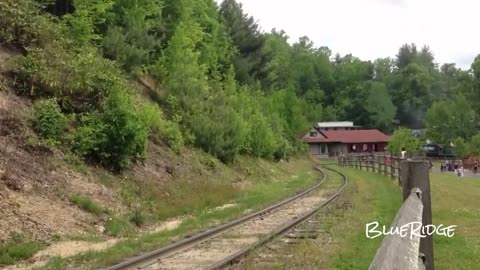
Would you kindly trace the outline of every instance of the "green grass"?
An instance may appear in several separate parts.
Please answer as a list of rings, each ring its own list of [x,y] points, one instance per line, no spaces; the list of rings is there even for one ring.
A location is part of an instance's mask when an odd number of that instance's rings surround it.
[[[101,215],[104,211],[101,206],[100,206],[88,197],[82,196],[76,194],[72,196],[71,195],[70,201],[76,205],[81,209],[88,212],[92,213],[96,215]]]
[[[0,245],[0,266],[5,265],[11,265],[23,260],[31,258],[34,254],[43,248],[43,244],[38,242],[26,241],[22,238],[16,238],[9,242]]]
[[[397,186],[397,182],[383,176],[353,169],[340,168],[349,178],[350,184],[342,198],[351,202],[353,206],[347,210],[336,210],[336,214],[329,215],[334,219],[335,226],[329,229],[329,236],[335,244],[327,248],[316,244],[311,241],[304,241],[297,245],[290,247],[290,254],[294,254],[294,260],[280,261],[278,269],[300,268],[305,269],[367,269],[371,262],[382,240],[381,236],[375,239],[367,239],[365,235],[365,225],[370,222],[377,221],[382,225],[390,226],[393,219],[401,205],[401,189]],[[431,188],[433,219],[433,225],[457,225],[455,237],[451,238],[438,236],[434,237],[435,269],[478,269],[480,262],[480,180],[471,178],[459,178],[453,175],[445,174],[431,174]],[[342,214],[337,219],[338,211]]]
[[[325,215],[319,228],[326,233],[321,236],[319,241],[310,239],[301,241],[297,244],[287,246],[284,253],[294,255],[289,258],[277,258],[278,265],[272,269],[367,269],[373,256],[382,239],[367,240],[365,236],[365,224],[374,221],[389,225],[401,204],[401,194],[395,184],[382,176],[354,170],[353,169],[345,170],[341,168],[340,170],[345,173],[349,180],[349,184],[342,195],[325,211]],[[338,187],[342,178],[336,173],[327,171],[328,185]],[[346,202],[350,203],[350,207],[346,209],[340,206]],[[246,269],[257,269],[254,264]],[[338,169],[335,165],[330,167]],[[322,244],[326,242],[330,245]]]
[[[454,238],[434,237],[434,245],[435,269],[478,269],[480,262],[480,180],[477,178],[459,178],[450,174],[432,174],[431,179],[431,189],[433,216],[433,223],[436,225],[443,224],[447,226],[452,225],[457,225]]]
[[[397,186],[395,181],[391,181],[390,178],[381,175],[358,171],[352,169],[346,170],[342,168],[357,191],[352,194],[352,208],[347,211],[343,220],[336,226],[332,232],[333,236],[338,239],[340,246],[334,258],[330,263],[332,268],[339,269],[368,269],[372,259],[382,240],[381,238],[371,239],[367,239],[365,235],[365,227],[367,223],[376,221],[383,225],[389,226],[393,220],[402,202],[402,196],[400,190]]]
[[[141,190],[129,189],[122,189],[124,198],[128,202],[134,203],[141,196],[147,211],[152,213],[150,207],[158,207],[155,211],[155,219],[187,214],[191,217],[184,220],[180,226],[174,230],[151,234],[141,235],[131,235],[123,232],[123,228],[127,227],[128,222],[121,218],[111,219],[106,227],[107,232],[113,235],[129,236],[129,238],[104,251],[92,252],[64,259],[54,258],[44,267],[38,269],[69,269],[80,265],[89,269],[102,267],[114,264],[128,257],[164,246],[172,242],[220,223],[226,222],[244,214],[246,210],[256,210],[278,201],[296,192],[314,184],[320,176],[312,170],[313,162],[304,159],[282,164],[278,164],[247,158],[243,158],[234,166],[238,171],[236,175],[228,175],[234,179],[248,171],[248,178],[243,181],[244,185],[240,187],[224,179],[220,181],[200,179],[183,184],[182,183],[167,187],[162,194],[152,188],[144,194],[140,194]],[[236,206],[216,211],[211,210],[216,207],[230,202]],[[107,176],[104,180],[106,184],[113,184]],[[165,192],[169,194],[168,200],[162,200],[158,198],[165,198]]]

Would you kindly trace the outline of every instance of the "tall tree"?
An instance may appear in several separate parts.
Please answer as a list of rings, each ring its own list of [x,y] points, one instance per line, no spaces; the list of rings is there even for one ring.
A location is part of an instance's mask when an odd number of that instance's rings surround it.
[[[163,4],[161,0],[116,0],[108,15],[108,26],[102,44],[105,56],[111,59],[116,60],[122,64],[126,70],[131,71],[152,64],[153,60],[159,56],[159,50],[161,43],[161,34],[160,30],[161,24],[161,12]]]
[[[232,43],[239,53],[234,57],[233,62],[236,69],[236,77],[239,82],[250,84],[254,82],[256,78],[261,77],[261,70],[264,63],[264,56],[262,53],[262,48],[265,42],[265,38],[260,29],[254,18],[250,16],[243,11],[242,5],[235,0],[224,0],[220,6],[219,10],[223,23],[226,27]]]
[[[397,69],[401,69],[404,68],[414,61],[414,60],[417,55],[417,48],[415,44],[405,44],[401,46],[397,55],[396,64]]]

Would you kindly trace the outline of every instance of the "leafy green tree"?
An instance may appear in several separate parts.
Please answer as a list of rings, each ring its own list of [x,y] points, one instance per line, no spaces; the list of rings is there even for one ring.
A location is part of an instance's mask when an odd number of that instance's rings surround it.
[[[374,73],[375,71],[374,79],[377,81],[384,81],[389,80],[391,75],[392,75],[395,64],[394,60],[390,58],[380,58],[374,61]]]
[[[274,28],[270,34],[266,34],[265,44],[263,48],[263,54],[267,55],[268,59],[264,67],[265,78],[263,81],[263,85],[267,90],[276,89],[284,89],[293,81],[291,69],[292,61],[292,49],[288,41],[288,37],[284,31],[277,32]]]
[[[475,134],[477,125],[476,121],[477,117],[467,100],[463,95],[457,95],[452,101],[435,103],[427,113],[427,133],[430,139],[438,143],[443,143],[447,144],[450,143],[455,139],[459,137],[467,139],[471,138]]]
[[[468,144],[468,149],[467,154],[470,154],[476,156],[480,155],[480,134],[475,134],[477,135],[473,136]]]
[[[426,119],[427,133],[428,138],[434,142],[439,143],[448,143],[453,138],[453,134],[450,129],[449,125],[451,121],[451,113],[449,110],[449,104],[446,102],[440,102],[438,103],[434,103],[427,113]]]
[[[413,62],[418,53],[417,48],[415,44],[405,44],[400,47],[398,54],[396,56],[396,68],[400,70],[406,67]]]
[[[66,14],[63,19],[68,34],[77,44],[84,45],[92,41],[97,41],[101,40],[101,36],[98,32],[97,28],[104,24],[106,22],[107,12],[114,4],[113,0],[73,0],[74,12]]]
[[[404,149],[408,152],[413,153],[419,150],[420,142],[419,140],[412,135],[412,131],[410,129],[406,128],[400,128],[396,130],[395,131],[390,139],[388,146],[390,151],[391,151],[396,154],[398,154]]]
[[[221,4],[219,10],[222,22],[225,25],[233,46],[238,50],[238,54],[233,58],[233,62],[236,72],[236,79],[241,83],[246,83],[251,84],[259,76],[263,65],[264,58],[262,54],[262,48],[265,42],[265,38],[261,32],[258,25],[253,18],[244,12],[241,4],[234,0],[224,0]]]
[[[478,55],[474,60],[474,61],[471,66],[471,70],[473,74],[473,76],[470,90],[468,94],[468,96],[470,100],[473,104],[473,106],[478,113],[480,110],[480,94],[479,96],[480,88],[480,55]],[[465,88],[468,89],[470,88]]]
[[[161,45],[161,22],[162,0],[116,0],[110,10],[108,11],[106,24],[109,26],[102,40],[102,45],[105,56],[111,59],[116,60],[128,71],[137,70],[152,63],[155,58],[159,56],[158,50]]]
[[[372,82],[368,97],[366,101],[366,109],[370,115],[370,122],[372,126],[384,130],[389,130],[394,123],[396,112],[396,106],[392,103],[391,98],[384,84],[377,82]]]
[[[468,142],[467,142],[462,138],[458,138],[453,142],[454,146],[454,152],[457,157],[462,158],[468,156],[470,149]]]

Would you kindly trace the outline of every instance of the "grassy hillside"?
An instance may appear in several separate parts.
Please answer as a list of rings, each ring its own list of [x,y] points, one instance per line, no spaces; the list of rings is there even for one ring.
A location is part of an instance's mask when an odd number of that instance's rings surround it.
[[[274,162],[251,157],[239,156],[234,163],[227,165],[201,150],[183,147],[176,152],[160,142],[148,142],[145,161],[131,164],[130,169],[116,174],[100,166],[93,166],[69,153],[43,142],[33,130],[31,122],[33,111],[32,101],[14,94],[9,88],[0,92],[0,216],[0,266],[20,262],[33,256],[31,262],[45,263],[45,259],[60,255],[59,250],[69,249],[80,252],[107,243],[101,250],[122,239],[127,241],[108,251],[88,256],[92,261],[92,265],[107,265],[123,258],[167,243],[179,237],[232,218],[245,212],[274,202],[312,184],[318,177],[312,170],[313,163],[308,158],[298,158],[287,161]],[[164,227],[174,220],[175,225],[170,232]],[[48,255],[44,256],[37,255],[42,249]],[[72,243],[75,247],[81,244],[82,248],[71,248]]]

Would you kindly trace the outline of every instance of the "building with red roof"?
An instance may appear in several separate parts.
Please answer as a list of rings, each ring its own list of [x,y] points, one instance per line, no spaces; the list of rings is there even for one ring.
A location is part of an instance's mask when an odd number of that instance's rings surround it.
[[[389,136],[376,129],[363,129],[360,127],[353,125],[353,122],[325,122],[323,123],[319,123],[314,129],[304,136],[302,140],[309,145],[311,155],[320,158],[335,157],[342,154],[353,153],[385,152],[389,140]]]

